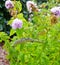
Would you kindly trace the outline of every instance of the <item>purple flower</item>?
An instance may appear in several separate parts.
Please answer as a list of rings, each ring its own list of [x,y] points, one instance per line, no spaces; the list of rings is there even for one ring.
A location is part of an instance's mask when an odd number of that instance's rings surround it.
[[[60,15],[60,7],[55,7],[51,9],[51,12],[57,16],[59,17]]]
[[[16,18],[13,22],[11,26],[12,26],[13,29],[22,28],[23,23],[20,19]]]
[[[5,3],[5,7],[8,9],[15,7],[14,6],[13,2],[11,0],[7,0]]]

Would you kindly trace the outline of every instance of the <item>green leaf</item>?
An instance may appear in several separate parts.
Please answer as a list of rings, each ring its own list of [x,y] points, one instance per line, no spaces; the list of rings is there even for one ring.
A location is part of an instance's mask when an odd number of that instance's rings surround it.
[[[8,25],[11,25],[14,19],[13,16],[8,22],[7,26]]]
[[[23,14],[21,13],[17,15],[17,18],[22,19],[23,19]]]
[[[22,9],[22,3],[21,5],[20,1],[16,1],[15,6],[18,12],[20,12]]]
[[[10,32],[10,36],[12,36],[16,31],[13,29],[11,29]]]
[[[25,29],[22,28],[20,29],[16,29],[16,33],[18,38],[22,38],[23,30]]]

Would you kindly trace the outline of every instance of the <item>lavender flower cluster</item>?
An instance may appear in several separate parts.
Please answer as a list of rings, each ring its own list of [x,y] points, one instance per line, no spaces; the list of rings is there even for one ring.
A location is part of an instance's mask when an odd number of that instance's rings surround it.
[[[60,17],[60,7],[54,7],[51,9],[51,13],[52,13],[58,17]]]
[[[17,18],[15,19],[14,20],[11,26],[12,26],[13,29],[18,29],[22,28],[23,23],[22,20],[21,20]]]
[[[11,0],[7,0],[5,3],[5,7],[8,9],[15,7],[14,6],[13,2]]]

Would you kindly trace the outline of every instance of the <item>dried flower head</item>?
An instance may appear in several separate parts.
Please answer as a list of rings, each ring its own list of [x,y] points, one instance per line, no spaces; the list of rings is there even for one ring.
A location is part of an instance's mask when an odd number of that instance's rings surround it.
[[[40,11],[37,6],[33,1],[27,1],[26,6],[27,6],[27,10],[29,11],[30,14],[32,11],[36,11],[36,12]]]
[[[18,12],[15,10],[10,10],[10,15],[14,17],[16,17],[16,16]]]
[[[15,7],[14,6],[13,2],[11,0],[7,0],[5,3],[5,7],[8,9]]]
[[[51,15],[51,25],[56,24],[58,22],[57,17],[56,15]]]
[[[20,19],[16,18],[13,22],[11,26],[12,26],[13,29],[22,28],[23,23]]]

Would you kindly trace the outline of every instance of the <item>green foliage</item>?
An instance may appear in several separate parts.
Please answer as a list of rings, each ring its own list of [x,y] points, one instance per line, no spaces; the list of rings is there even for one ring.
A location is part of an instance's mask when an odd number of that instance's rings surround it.
[[[7,57],[10,61],[10,65],[60,65],[60,21],[59,23],[60,19],[56,24],[51,25],[50,14],[50,6],[49,4],[49,8],[48,10],[44,8],[41,12],[33,12],[33,17],[32,15],[31,21],[29,21],[25,20],[25,19],[22,13],[18,13],[16,16],[16,18],[17,18],[23,21],[23,25],[22,28],[13,30],[14,29],[11,29],[10,34],[10,36],[14,34],[15,32],[16,34],[17,35],[13,37],[10,42],[8,41],[5,42],[5,46],[4,47],[7,51],[9,54],[8,53]],[[43,41],[41,42],[34,42],[34,40],[32,41],[27,41],[23,42],[25,38],[37,39],[39,41]],[[14,19],[15,19],[13,16],[10,21],[9,20],[8,25],[11,25]],[[22,42],[21,44],[19,41],[19,44],[15,41],[18,40],[16,41],[21,40]],[[0,34],[3,35],[5,37],[3,34],[4,33]],[[18,7],[18,5],[15,6]],[[20,39],[24,38],[23,39],[23,40]],[[16,44],[16,45],[14,44],[15,42]],[[54,6],[53,4],[52,6]],[[19,11],[21,11],[20,9]],[[4,38],[3,39],[4,41]]]
[[[22,11],[22,6],[20,2],[21,1],[16,1],[15,4],[16,2],[15,6],[19,13],[20,13],[21,9]]]
[[[4,32],[0,32],[0,42],[4,41],[5,43],[8,39],[9,41],[9,36],[5,33]]]

